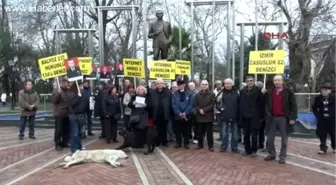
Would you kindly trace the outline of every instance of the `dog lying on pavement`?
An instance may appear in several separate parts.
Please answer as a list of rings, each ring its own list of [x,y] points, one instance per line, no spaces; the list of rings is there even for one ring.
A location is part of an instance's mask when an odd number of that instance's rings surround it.
[[[63,162],[59,164],[55,165],[55,168],[62,167],[62,165],[64,169],[68,168],[73,165],[78,164],[89,162],[102,163],[109,163],[111,166],[116,167],[121,166],[120,160],[127,159],[128,157],[125,152],[121,150],[108,149],[104,149],[102,150],[78,150],[70,156],[65,157],[64,162]]]

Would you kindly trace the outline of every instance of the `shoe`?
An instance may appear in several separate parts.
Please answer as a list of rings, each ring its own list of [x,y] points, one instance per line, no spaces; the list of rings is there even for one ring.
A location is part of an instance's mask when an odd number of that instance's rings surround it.
[[[56,146],[56,150],[58,151],[62,151],[64,149],[60,146]]]
[[[113,139],[114,144],[115,143],[116,143],[120,142],[116,139]]]
[[[186,149],[190,149],[189,145],[184,145],[185,150]]]
[[[23,136],[19,136],[19,140],[23,140],[25,138]]]
[[[336,154],[336,150],[333,150],[333,154]]]
[[[244,151],[242,154],[244,156],[251,155],[251,153],[249,152]]]
[[[285,164],[286,162],[287,161],[283,158],[280,158],[278,162],[280,164]]]
[[[320,150],[319,152],[318,150],[318,154],[321,155],[327,154],[327,151]]]
[[[36,137],[34,136],[29,136],[30,139],[36,139]]]
[[[94,134],[92,133],[88,133],[88,136],[94,136]]]
[[[257,153],[253,152],[251,153],[251,157],[257,157]]]
[[[221,147],[220,152],[227,152],[227,149],[226,148],[222,148]]]
[[[181,148],[181,145],[179,144],[177,144],[173,147],[176,148]]]
[[[214,148],[210,148],[208,149],[210,152],[214,152]]]
[[[240,152],[239,149],[232,149],[232,153],[239,153]]]
[[[271,161],[276,159],[276,157],[271,155],[269,155],[265,158],[263,159],[266,161]]]

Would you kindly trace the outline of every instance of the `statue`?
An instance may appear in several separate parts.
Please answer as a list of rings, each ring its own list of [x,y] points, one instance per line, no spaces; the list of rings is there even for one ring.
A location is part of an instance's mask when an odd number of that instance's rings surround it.
[[[164,60],[168,58],[168,50],[172,41],[172,30],[171,25],[169,22],[163,21],[163,11],[160,10],[156,12],[157,21],[154,22],[150,24],[149,30],[148,37],[149,38],[153,39],[153,48],[154,60],[158,60],[160,59]]]

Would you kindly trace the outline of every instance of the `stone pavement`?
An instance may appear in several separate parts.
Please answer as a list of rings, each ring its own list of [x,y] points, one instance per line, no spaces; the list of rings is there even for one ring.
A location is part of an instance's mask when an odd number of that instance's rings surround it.
[[[123,167],[113,168],[109,165],[89,163],[75,166],[65,170],[61,168],[53,169],[54,164],[60,161],[69,153],[68,149],[60,152],[54,151],[53,140],[53,130],[37,129],[36,133],[37,141],[26,138],[22,141],[17,141],[17,128],[11,127],[0,127],[0,185],[51,185],[55,184],[74,185],[103,185],[107,184],[120,185],[222,185],[327,185],[336,184],[336,164],[335,155],[330,153],[324,156],[317,155],[318,145],[318,139],[306,139],[290,138],[288,148],[288,160],[286,165],[280,165],[276,162],[266,162],[262,160],[266,153],[260,153],[257,158],[246,157],[229,152],[219,153],[219,143],[216,144],[216,151],[212,153],[206,149],[200,150],[191,149],[157,148],[154,154],[145,156],[142,150],[127,149],[126,151],[129,156],[128,160],[124,161]],[[92,137],[83,141],[87,149],[105,149],[115,147],[119,144],[106,144],[104,140]],[[280,144],[280,139],[276,139],[276,146]]]

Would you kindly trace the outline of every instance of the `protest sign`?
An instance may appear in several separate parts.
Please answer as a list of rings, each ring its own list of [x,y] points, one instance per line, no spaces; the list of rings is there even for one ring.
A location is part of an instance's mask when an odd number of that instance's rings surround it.
[[[166,61],[160,60],[162,61],[152,61],[150,67],[150,78],[155,79],[160,78],[169,80],[171,79],[175,79],[175,65],[176,63],[172,61]]]
[[[91,75],[92,71],[92,57],[76,57],[78,58],[80,70],[81,74],[86,75]]]
[[[40,68],[41,78],[44,80],[61,76],[66,74],[66,70],[64,64],[64,60],[68,58],[67,53],[64,53],[60,54],[48,57],[42,58],[38,60],[39,68]]]
[[[83,79],[83,75],[82,75],[80,70],[79,63],[78,59],[75,57],[73,58],[65,59],[64,62],[64,64],[66,68],[67,74],[66,72],[69,81],[74,81],[81,80]]]
[[[282,74],[284,73],[285,59],[285,51],[283,50],[269,50],[265,51],[250,51],[249,64],[248,73],[251,74]]]
[[[189,76],[191,72],[190,61],[176,60],[176,66],[175,71],[177,75],[185,75]]]
[[[129,77],[145,78],[145,69],[144,60],[140,59],[124,58],[123,61],[124,72],[124,76]]]
[[[111,73],[112,69],[111,71],[111,66],[106,65],[104,66],[100,66],[100,68],[97,68],[97,73],[99,72],[100,75],[100,79],[103,80],[109,80],[111,77]]]

